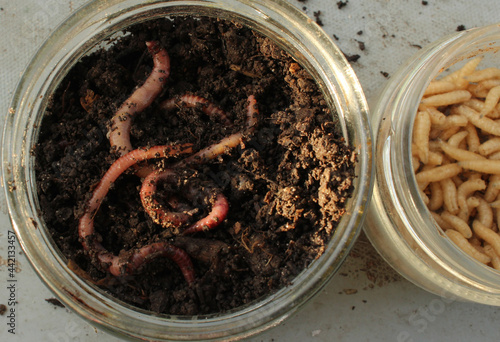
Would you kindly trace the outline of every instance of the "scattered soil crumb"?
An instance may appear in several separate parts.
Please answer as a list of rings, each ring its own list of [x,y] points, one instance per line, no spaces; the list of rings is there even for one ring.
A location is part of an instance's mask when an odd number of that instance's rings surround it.
[[[357,62],[361,56],[358,54],[349,55],[344,53],[344,55],[346,58],[348,62]]]
[[[343,292],[344,294],[349,295],[355,294],[359,291],[356,289],[344,289]]]
[[[348,0],[344,1],[339,1],[336,3],[338,8],[338,9],[342,9],[343,7],[347,6],[348,2]]]
[[[466,30],[466,29],[465,25],[462,24],[458,26],[457,27],[456,31],[462,31]]]
[[[364,51],[366,47],[364,42],[357,40],[356,41],[358,44],[360,50],[363,51]]]
[[[384,71],[380,71],[381,75],[382,75],[386,78],[390,77],[389,76],[389,73]]]
[[[317,24],[320,26],[323,26],[324,25],[320,17],[321,15],[321,11],[317,11],[313,13]]]
[[[6,305],[2,304],[0,304],[0,315],[4,315],[6,313],[7,309]]]
[[[47,298],[49,299],[45,299],[45,301],[55,306],[55,307],[59,307],[63,308],[65,307],[64,304],[63,304],[56,298]]]
[[[422,1],[422,3],[421,1],[422,5],[427,6],[428,5],[428,1]]]

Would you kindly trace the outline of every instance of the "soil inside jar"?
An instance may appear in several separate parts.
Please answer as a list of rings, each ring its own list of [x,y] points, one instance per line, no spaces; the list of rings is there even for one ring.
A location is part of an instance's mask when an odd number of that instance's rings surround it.
[[[356,154],[344,141],[339,127],[312,77],[296,61],[267,38],[238,23],[211,18],[176,17],[151,21],[127,28],[124,35],[85,57],[72,68],[53,95],[42,122],[38,142],[34,149],[37,187],[41,213],[53,238],[73,269],[117,298],[138,307],[160,313],[191,315],[223,312],[248,303],[291,283],[296,275],[321,255],[345,209],[346,202],[352,192]],[[247,97],[254,94],[260,115],[256,129],[240,146],[209,162],[193,165],[188,172],[191,178],[212,184],[227,197],[231,207],[226,219],[214,229],[185,236],[176,235],[154,222],[144,210],[139,195],[141,179],[130,172],[118,177],[95,216],[95,231],[103,246],[115,255],[158,241],[166,241],[185,250],[194,262],[196,281],[189,287],[178,266],[168,258],[156,258],[134,273],[116,277],[110,275],[83,249],[78,234],[78,224],[93,188],[118,156],[110,147],[107,134],[111,118],[119,107],[150,74],[153,62],[144,42],[157,40],[169,53],[172,69],[163,91],[150,107],[133,117],[131,140],[133,147],[162,145],[173,143],[192,143],[196,152],[245,127]],[[199,107],[189,108],[182,106],[167,112],[158,108],[158,102],[188,93],[202,96],[227,112],[232,125],[228,125],[213,117],[207,117]],[[199,211],[194,215],[200,219],[210,211],[209,206],[187,203]],[[162,194],[176,192],[168,183],[158,188],[158,201],[162,202]],[[165,166],[173,161],[158,160]]]

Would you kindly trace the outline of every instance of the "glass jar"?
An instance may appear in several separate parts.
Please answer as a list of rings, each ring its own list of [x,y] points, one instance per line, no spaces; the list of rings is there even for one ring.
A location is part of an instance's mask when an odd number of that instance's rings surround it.
[[[460,250],[438,227],[420,196],[412,166],[411,144],[413,125],[421,98],[430,81],[443,71],[444,74],[460,67],[469,59],[479,56],[484,56],[479,68],[499,67],[500,45],[500,24],[460,32],[442,39],[423,49],[400,68],[382,92],[372,110],[372,121],[376,144],[375,151],[375,180],[374,191],[365,227],[366,234],[378,251],[392,267],[413,283],[433,293],[450,298],[493,305],[500,305],[500,272],[478,262]]]
[[[342,53],[316,23],[287,2],[280,0],[185,0],[179,1],[109,0],[93,2],[82,8],[59,27],[40,49],[27,69],[15,93],[5,125],[2,150],[2,175],[4,184],[15,184],[15,191],[6,191],[9,211],[13,225],[24,252],[43,281],[65,305],[93,324],[122,337],[153,340],[223,340],[243,338],[278,324],[294,312],[322,288],[338,269],[352,246],[361,228],[372,187],[371,133],[366,102],[360,85]],[[358,154],[354,192],[347,206],[347,210],[323,255],[297,276],[291,285],[246,306],[227,312],[199,317],[160,315],[135,308],[112,297],[71,271],[67,266],[67,262],[54,243],[39,214],[34,173],[34,160],[30,152],[37,140],[38,129],[48,102],[61,80],[78,60],[101,42],[129,25],[161,17],[179,15],[209,16],[239,21],[276,42],[310,72],[322,90],[332,111],[337,113],[346,140]]]

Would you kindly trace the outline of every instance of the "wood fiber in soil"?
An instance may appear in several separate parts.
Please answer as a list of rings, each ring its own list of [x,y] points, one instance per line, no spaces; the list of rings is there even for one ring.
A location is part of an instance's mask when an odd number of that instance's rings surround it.
[[[42,215],[52,236],[74,270],[118,298],[135,306],[161,313],[192,315],[222,312],[245,304],[291,283],[294,277],[320,255],[344,212],[347,199],[352,192],[356,155],[344,142],[339,129],[312,77],[289,56],[270,41],[237,23],[207,18],[184,17],[151,21],[128,28],[126,35],[78,62],[64,79],[53,96],[44,117],[35,149],[37,188]],[[99,266],[82,248],[77,231],[78,223],[92,190],[117,156],[111,149],[106,136],[111,118],[116,110],[147,77],[152,70],[152,59],[144,45],[148,40],[158,40],[171,57],[171,72],[163,91],[151,106],[134,117],[131,134],[133,147],[161,145],[178,142],[194,144],[194,149],[199,150],[245,128],[246,100],[251,93],[256,96],[260,117],[256,131],[241,146],[214,160],[185,171],[184,178],[214,184],[229,199],[230,209],[226,220],[213,230],[186,236],[173,236],[169,230],[153,223],[142,207],[139,195],[141,180],[130,172],[119,177],[100,207],[95,219],[96,232],[102,239],[102,245],[115,254],[164,239],[188,252],[195,266],[196,282],[189,288],[176,264],[165,258],[157,258],[133,275],[113,277],[102,271]],[[179,108],[168,113],[159,109],[158,102],[186,93],[203,96],[227,112],[234,125],[228,127],[214,118],[207,118],[199,108]],[[175,185],[159,186],[158,201],[162,201],[161,194],[176,193]],[[210,209],[204,204],[191,203],[191,207],[199,207],[198,219]],[[173,161],[157,161],[165,166]]]

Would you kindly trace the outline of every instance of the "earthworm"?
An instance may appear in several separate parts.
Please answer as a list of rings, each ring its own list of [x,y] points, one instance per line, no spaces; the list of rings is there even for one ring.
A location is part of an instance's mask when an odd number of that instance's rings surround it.
[[[227,150],[237,146],[242,142],[244,135],[242,131],[231,135],[223,139],[218,143],[212,145],[190,156],[175,164],[176,167],[185,167],[191,164],[200,164],[213,159],[221,155]],[[257,102],[254,95],[250,95],[247,100],[248,103],[247,108],[247,114],[246,129],[245,133],[253,133],[257,124],[259,112],[256,106]]]
[[[146,262],[157,256],[165,256],[171,258],[180,268],[187,282],[191,284],[194,280],[194,272],[189,258],[185,252],[177,248],[166,243],[157,243],[145,246],[137,250],[133,251],[130,258],[126,260],[109,252],[95,239],[90,245],[90,238],[94,233],[94,217],[103,199],[107,194],[112,183],[126,170],[137,163],[148,159],[172,157],[182,154],[192,152],[191,144],[186,144],[182,145],[175,145],[157,146],[146,149],[137,149],[130,152],[121,157],[114,162],[105,174],[94,190],[91,198],[88,202],[84,215],[80,218],[78,231],[81,242],[85,250],[90,251],[95,251],[98,259],[103,265],[108,265],[102,267],[115,276],[125,273],[130,273]]]
[[[189,218],[188,214],[168,211],[152,197],[156,190],[157,181],[164,180],[171,182],[177,180],[177,173],[171,169],[166,170],[157,170],[148,175],[143,182],[140,192],[142,203],[146,211],[151,217],[155,223],[160,224],[165,227],[178,227],[186,223]],[[229,204],[224,194],[218,193],[212,206],[211,212],[205,217],[190,226],[181,233],[184,234],[189,234],[204,230],[208,230],[214,228],[224,220],[227,215],[229,208]],[[185,197],[193,201],[200,191],[196,188],[188,187],[184,192]],[[208,197],[210,190],[208,187],[201,190]]]
[[[209,116],[217,115],[222,120],[225,125],[231,125],[231,121],[227,118],[227,114],[221,109],[206,99],[202,97],[195,95],[190,94],[186,94],[181,96],[178,101],[176,98],[167,99],[160,104],[160,108],[168,110],[174,109],[178,104],[182,104],[187,107],[196,107],[197,105],[201,105],[201,108],[204,113]]]
[[[171,212],[167,211],[153,198],[153,194],[156,192],[157,182],[161,180],[174,183],[178,180],[178,175],[173,169],[166,169],[168,170],[156,171],[151,172],[143,181],[140,192],[141,201],[146,212],[148,213],[155,223],[160,224],[165,227],[169,227],[177,228],[185,224],[189,220],[190,216],[189,214],[178,212]]]
[[[218,225],[224,220],[227,215],[229,208],[229,204],[225,196],[221,193],[219,193],[216,198],[211,211],[207,216],[201,219],[186,229],[182,233],[183,235],[190,234],[201,231],[210,230]]]
[[[176,263],[179,267],[187,283],[191,285],[195,280],[193,264],[188,254],[182,249],[165,242],[160,242],[152,243],[143,247],[129,251],[129,257],[116,256],[105,249],[99,242],[94,242],[94,249],[98,259],[101,263],[102,267],[115,276],[120,276],[124,274],[130,274],[145,264],[160,256],[167,257]]]
[[[166,227],[178,227],[186,222],[189,217],[184,214],[168,211],[155,200],[153,199],[153,195],[156,191],[156,185],[159,180],[167,180],[176,174],[172,169],[158,170],[149,174],[143,182],[140,193],[143,206],[153,221]],[[236,147],[243,139],[244,133],[238,132],[223,139],[218,143],[212,145],[185,159],[178,163],[174,164],[174,168],[178,168],[187,167],[195,163],[201,163],[213,159],[222,154],[228,149]],[[229,204],[225,196],[221,193],[217,195],[211,211],[206,217],[200,220],[183,231],[182,234],[189,234],[200,231],[212,229],[222,222],[227,215],[229,208]],[[256,100],[254,96],[250,95],[247,101],[247,127],[246,131],[250,133],[254,131],[257,123],[258,115],[258,110],[256,107]]]
[[[153,57],[154,66],[152,71],[142,86],[136,89],[132,94],[120,107],[113,117],[111,122],[111,126],[109,132],[109,139],[111,147],[115,149],[121,156],[131,151],[133,148],[130,141],[131,120],[136,113],[141,112],[151,104],[163,89],[163,85],[169,76],[170,72],[170,60],[167,51],[155,41],[148,41],[146,44],[148,50]]]

